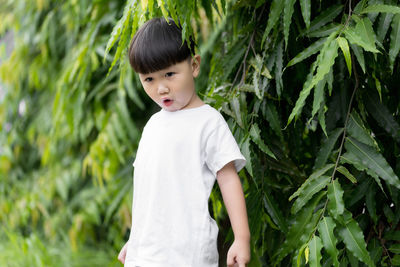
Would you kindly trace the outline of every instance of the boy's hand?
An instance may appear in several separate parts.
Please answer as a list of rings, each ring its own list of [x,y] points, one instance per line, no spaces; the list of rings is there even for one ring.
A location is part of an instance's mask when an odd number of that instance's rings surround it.
[[[128,243],[127,241],[126,243],[121,250],[118,256],[118,260],[123,264],[125,263],[125,259],[127,251],[127,247]]]
[[[245,241],[235,239],[235,240],[228,251],[227,256],[227,266],[230,267],[245,267],[246,265],[250,260],[250,248],[249,241]]]

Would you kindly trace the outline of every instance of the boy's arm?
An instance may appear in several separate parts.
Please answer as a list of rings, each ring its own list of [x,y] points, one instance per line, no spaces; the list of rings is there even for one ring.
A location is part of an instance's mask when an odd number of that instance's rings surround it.
[[[228,266],[233,266],[234,263],[237,263],[239,267],[245,267],[245,264],[249,262],[250,258],[250,233],[248,223],[245,201],[241,183],[236,171],[233,160],[231,162],[225,165],[222,169],[217,172],[217,179],[223,199],[225,205],[229,216],[235,239],[235,240],[228,252],[227,261]]]

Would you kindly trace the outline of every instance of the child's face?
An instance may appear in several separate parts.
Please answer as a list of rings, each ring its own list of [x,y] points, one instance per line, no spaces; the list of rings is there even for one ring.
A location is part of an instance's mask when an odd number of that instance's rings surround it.
[[[192,58],[155,72],[147,74],[139,74],[139,77],[144,89],[148,96],[162,108],[168,111],[173,111],[195,107],[200,102],[195,90],[194,78],[198,76],[200,68],[200,56],[197,55]]]

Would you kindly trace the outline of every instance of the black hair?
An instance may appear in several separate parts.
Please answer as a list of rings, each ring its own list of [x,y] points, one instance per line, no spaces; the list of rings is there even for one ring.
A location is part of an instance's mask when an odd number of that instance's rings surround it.
[[[181,62],[189,58],[195,51],[195,43],[191,37],[189,46],[186,41],[182,43],[182,32],[181,27],[176,24],[170,17],[168,21],[164,18],[154,18],[143,24],[135,34],[131,42],[129,49],[129,62],[135,72],[145,74],[155,72]]]

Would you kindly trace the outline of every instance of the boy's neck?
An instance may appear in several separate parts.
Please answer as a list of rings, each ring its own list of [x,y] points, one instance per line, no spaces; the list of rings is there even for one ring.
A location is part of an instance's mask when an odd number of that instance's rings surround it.
[[[191,100],[190,103],[183,108],[181,109],[189,109],[199,107],[205,104],[196,93],[193,96],[192,102]]]

